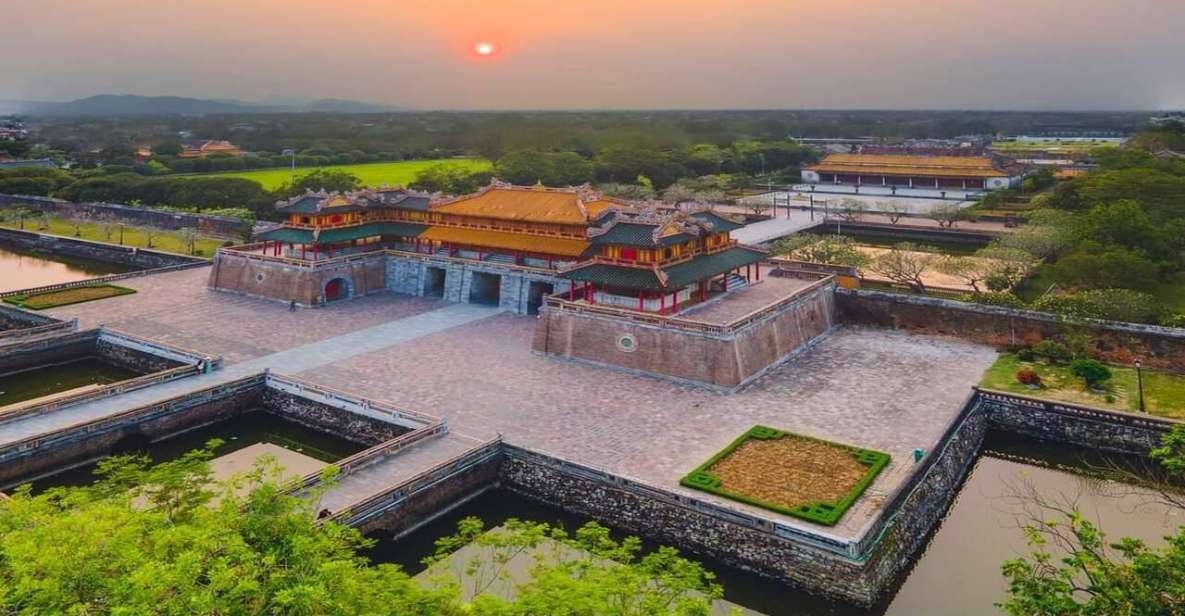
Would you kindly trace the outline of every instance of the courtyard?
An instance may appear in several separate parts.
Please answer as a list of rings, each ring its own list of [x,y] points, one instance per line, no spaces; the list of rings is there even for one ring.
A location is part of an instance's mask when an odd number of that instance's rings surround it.
[[[669,490],[789,524],[812,527],[811,523],[679,486],[679,479],[754,425],[770,425],[799,434],[884,452],[893,460],[829,534],[857,537],[878,512],[881,502],[911,473],[913,449],[931,450],[995,356],[993,349],[952,339],[916,336],[897,331],[843,327],[799,357],[773,370],[736,394],[724,395],[663,380],[539,356],[529,351],[535,318],[497,313],[494,309],[384,293],[320,309],[290,311],[282,304],[206,290],[205,268],[130,279],[122,283],[139,291],[133,295],[48,310],[57,317],[80,317],[82,328],[103,325],[225,357],[227,375],[265,368],[450,420],[454,435],[483,440],[502,434],[508,442]]]

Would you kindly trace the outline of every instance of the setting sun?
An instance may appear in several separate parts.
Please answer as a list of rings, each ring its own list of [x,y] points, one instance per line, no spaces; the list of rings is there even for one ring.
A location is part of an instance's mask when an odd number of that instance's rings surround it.
[[[492,43],[484,42],[475,44],[474,49],[475,53],[481,56],[490,56],[496,51],[496,47]]]

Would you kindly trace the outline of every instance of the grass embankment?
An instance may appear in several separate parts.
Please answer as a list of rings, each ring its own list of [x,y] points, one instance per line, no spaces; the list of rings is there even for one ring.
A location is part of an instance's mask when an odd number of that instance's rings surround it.
[[[180,254],[189,254],[188,245],[179,232],[158,230],[152,233],[150,247],[148,234],[144,229],[125,225],[111,223],[80,222],[76,232],[75,222],[68,219],[55,217],[49,219],[47,228],[41,230],[39,221],[33,218],[28,218],[24,221],[23,230],[134,247],[144,248]],[[208,257],[213,255],[225,240],[211,237],[199,237],[195,243],[195,255]],[[0,226],[16,229],[20,228],[20,221],[3,219]]]
[[[1121,411],[1134,412],[1139,410],[1137,378],[1135,369],[1131,367],[1109,365],[1112,376],[1104,393],[1093,392],[1086,388],[1082,379],[1073,375],[1068,365],[1060,365],[1021,361],[1014,353],[1003,353],[985,373],[980,383],[981,387],[1014,393],[1025,396],[1074,403]],[[1145,406],[1150,414],[1181,419],[1185,419],[1185,376],[1153,371],[1145,369],[1143,375]],[[1031,389],[1016,380],[1016,373],[1023,368],[1030,368],[1037,372],[1043,384],[1040,389]]]
[[[407,186],[424,169],[441,163],[461,166],[470,171],[489,169],[493,167],[489,161],[482,159],[431,159],[419,160],[339,165],[331,165],[320,167],[297,167],[296,174],[297,178],[317,170],[342,171],[357,176],[364,186],[376,187],[383,184]],[[229,177],[249,179],[259,182],[265,190],[273,190],[286,183],[292,182],[292,171],[289,167],[234,172],[214,172],[202,174],[191,174],[207,177]]]
[[[5,302],[27,309],[40,310],[75,304],[118,296],[136,293],[134,289],[113,285],[101,284],[30,295],[18,295],[4,298]]]

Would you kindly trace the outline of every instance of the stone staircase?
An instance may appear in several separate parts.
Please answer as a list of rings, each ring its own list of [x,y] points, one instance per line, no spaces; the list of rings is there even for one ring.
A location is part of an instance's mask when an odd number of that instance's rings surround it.
[[[731,273],[726,276],[727,286],[727,290],[730,292],[739,290],[748,286],[748,283],[745,278],[734,273]]]

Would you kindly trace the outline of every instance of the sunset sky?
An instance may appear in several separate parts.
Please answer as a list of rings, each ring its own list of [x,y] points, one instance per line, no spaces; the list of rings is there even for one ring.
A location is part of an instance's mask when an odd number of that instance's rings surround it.
[[[280,97],[343,98],[425,108],[797,108],[1156,109],[1185,107],[1185,1],[1181,0],[575,0],[203,0],[0,0],[0,99],[62,100],[102,93],[188,96],[256,100]],[[494,45],[487,57],[474,52],[478,42]]]

